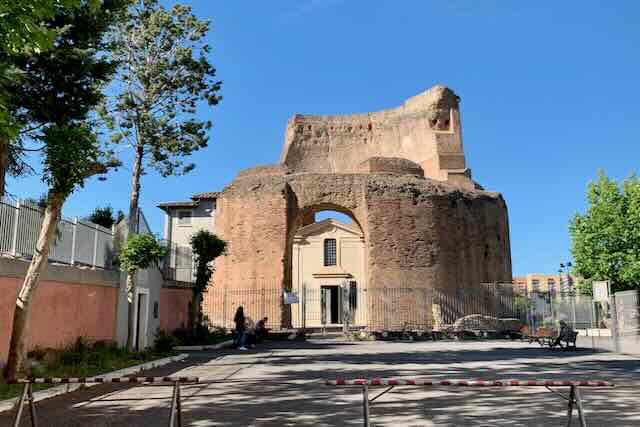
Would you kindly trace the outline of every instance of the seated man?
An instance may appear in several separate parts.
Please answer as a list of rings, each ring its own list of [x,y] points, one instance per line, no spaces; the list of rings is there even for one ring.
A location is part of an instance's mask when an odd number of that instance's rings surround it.
[[[268,331],[265,326],[267,321],[268,321],[268,317],[265,317],[259,321],[256,325],[255,330],[255,338],[258,343],[263,341],[266,337],[268,333]]]
[[[572,328],[564,321],[562,319],[560,322],[560,330],[558,335],[555,340],[550,346],[552,349],[557,346],[563,347],[560,341],[566,341],[572,336],[573,332]]]

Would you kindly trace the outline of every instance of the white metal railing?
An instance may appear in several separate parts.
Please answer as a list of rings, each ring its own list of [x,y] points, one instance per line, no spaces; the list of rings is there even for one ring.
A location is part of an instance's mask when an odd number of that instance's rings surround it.
[[[111,269],[114,257],[114,231],[96,224],[76,218],[72,219],[61,218],[57,227],[53,242],[50,247],[49,260],[74,265],[86,265],[96,268]],[[38,206],[30,202],[18,200],[15,204],[7,200],[1,200],[0,205],[0,255],[9,255],[15,257],[30,259],[34,252],[43,217],[43,212]]]
[[[168,254],[162,262],[160,267],[166,279],[191,283],[195,281],[195,270],[192,249],[190,246],[176,244],[162,239],[161,244],[168,248]]]

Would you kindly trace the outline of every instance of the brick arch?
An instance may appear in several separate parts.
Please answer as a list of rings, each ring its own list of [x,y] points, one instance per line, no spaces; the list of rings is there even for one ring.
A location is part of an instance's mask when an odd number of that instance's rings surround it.
[[[238,176],[223,192],[218,200],[216,232],[229,243],[229,254],[221,258],[213,281],[221,288],[254,290],[269,287],[275,292],[291,288],[293,234],[318,211],[329,209],[349,215],[360,228],[365,238],[366,285],[370,290],[391,287],[414,289],[464,289],[489,281],[511,281],[506,205],[500,195],[476,190],[466,190],[421,177],[386,173],[320,174],[268,171],[269,173]],[[270,316],[276,324],[288,328],[291,318],[289,307],[281,305],[278,316]],[[213,309],[221,304],[213,299],[207,305]]]

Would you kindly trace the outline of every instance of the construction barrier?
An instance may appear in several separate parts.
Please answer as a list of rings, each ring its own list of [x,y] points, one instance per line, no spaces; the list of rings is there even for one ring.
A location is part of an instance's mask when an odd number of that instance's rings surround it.
[[[377,378],[369,379],[339,379],[333,380],[327,380],[325,385],[334,386],[358,386],[362,388],[363,404],[363,422],[364,427],[370,427],[370,405],[377,399],[397,386],[443,386],[466,387],[544,387],[553,393],[568,401],[568,426],[571,426],[574,404],[577,408],[579,421],[582,427],[587,426],[580,395],[579,387],[614,387],[612,382],[596,380],[587,381],[567,380],[517,380],[511,379],[499,380],[467,380],[463,379],[447,380],[409,379],[381,379]],[[373,386],[382,386],[388,388],[369,400],[369,388]],[[569,397],[564,395],[549,387],[570,387]]]
[[[9,381],[10,384],[25,384],[19,401],[13,427],[19,427],[21,421],[24,405],[28,402],[30,411],[31,427],[37,427],[37,421],[35,404],[32,388],[33,384],[97,384],[104,383],[133,384],[147,385],[152,384],[173,384],[173,389],[169,422],[169,427],[182,426],[181,411],[180,384],[194,384],[199,383],[199,377],[102,377],[80,378],[28,378]]]

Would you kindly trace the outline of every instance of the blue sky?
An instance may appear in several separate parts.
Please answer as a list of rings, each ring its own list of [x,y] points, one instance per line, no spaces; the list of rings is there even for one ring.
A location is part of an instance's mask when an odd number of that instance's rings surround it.
[[[209,37],[213,50],[211,58],[223,83],[223,102],[216,108],[201,108],[200,115],[214,121],[209,148],[191,157],[198,167],[188,176],[164,179],[151,172],[143,178],[141,204],[155,231],[162,233],[162,212],[155,207],[159,202],[186,199],[193,192],[221,190],[243,167],[278,162],[287,119],[295,113],[335,114],[372,111],[396,106],[406,99],[438,83],[449,85],[460,96],[466,157],[475,179],[490,191],[502,191],[509,208],[514,274],[557,271],[559,262],[570,258],[567,224],[572,214],[585,209],[585,188],[600,168],[617,180],[638,169],[640,118],[640,1],[606,1],[537,2],[478,1],[265,0],[241,1],[190,1],[197,15],[214,21]],[[84,216],[99,204],[127,210],[131,169],[129,164],[103,182],[91,182],[72,196],[65,207],[65,216]],[[36,177],[10,181],[9,192],[22,196],[40,195],[45,189]]]

